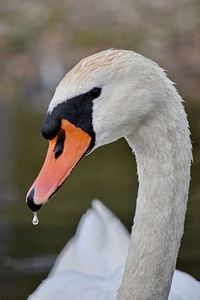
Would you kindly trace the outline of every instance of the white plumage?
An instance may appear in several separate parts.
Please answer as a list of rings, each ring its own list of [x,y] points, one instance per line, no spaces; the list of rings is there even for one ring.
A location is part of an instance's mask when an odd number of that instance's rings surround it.
[[[98,200],[92,201],[92,208],[87,211],[82,217],[77,229],[76,235],[68,242],[59,255],[48,277],[42,283],[28,300],[63,300],[67,299],[76,300],[86,299],[112,300],[116,300],[116,293],[122,279],[125,261],[127,256],[130,235],[119,219],[106,207]],[[175,270],[173,278],[171,291],[169,296],[169,300],[200,300],[200,285],[198,281],[191,276],[181,271]]]
[[[187,119],[182,103],[182,99],[177,92],[171,81],[167,78],[164,71],[154,62],[132,51],[110,49],[86,58],[76,65],[65,77],[57,88],[48,110],[48,121],[54,113],[54,110],[63,102],[67,103],[79,95],[85,95],[95,87],[101,88],[101,92],[92,103],[92,125],[95,135],[95,141],[93,149],[122,137],[126,139],[136,157],[139,185],[136,209],[130,242],[126,231],[119,221],[98,201],[93,202],[93,208],[83,217],[76,236],[65,248],[62,256],[47,279],[30,299],[43,299],[72,300],[85,299],[89,300],[96,299],[103,300],[107,299],[130,300],[175,300],[200,300],[200,284],[190,276],[178,271],[174,271],[181,239],[183,233],[190,177],[190,167],[192,158],[190,136]],[[44,195],[44,199],[35,198],[36,203],[41,204],[45,202],[48,197]],[[84,111],[79,111],[79,116],[85,118]],[[128,244],[129,244],[128,256],[126,260]],[[35,184],[31,192],[36,190]]]

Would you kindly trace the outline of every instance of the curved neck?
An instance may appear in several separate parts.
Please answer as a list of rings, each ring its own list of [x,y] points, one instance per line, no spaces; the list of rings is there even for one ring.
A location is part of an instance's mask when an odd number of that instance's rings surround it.
[[[139,185],[136,209],[130,244],[129,251],[122,283],[120,287],[117,299],[136,300],[140,299],[142,300],[153,299],[162,300],[167,299],[170,290],[171,282],[176,262],[184,227],[184,222],[188,196],[188,192],[190,176],[190,167],[192,155],[187,119],[181,103],[179,100],[176,109],[176,116],[170,115],[171,109],[164,117],[162,114],[162,126],[158,126],[160,119],[160,115],[142,125],[138,131],[126,137],[129,144],[135,153],[137,164],[137,168],[139,181]]]

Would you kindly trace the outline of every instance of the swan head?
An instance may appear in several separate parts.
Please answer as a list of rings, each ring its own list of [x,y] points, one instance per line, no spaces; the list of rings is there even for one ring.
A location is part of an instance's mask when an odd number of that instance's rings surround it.
[[[57,88],[49,106],[42,128],[42,133],[45,139],[49,140],[49,146],[44,164],[38,176],[27,194],[27,202],[29,206],[33,211],[37,211],[44,203],[48,201],[62,184],[80,159],[87,153],[96,148],[130,134],[137,130],[146,119],[151,117],[162,104],[157,100],[168,80],[163,71],[157,64],[139,54],[132,51],[109,49],[85,58],[78,63],[72,70],[67,73]],[[155,84],[159,81],[159,85]]]

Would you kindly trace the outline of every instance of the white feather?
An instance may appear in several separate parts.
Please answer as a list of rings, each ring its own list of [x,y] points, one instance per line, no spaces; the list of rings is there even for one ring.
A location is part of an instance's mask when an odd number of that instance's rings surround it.
[[[68,242],[59,255],[52,270],[47,278],[27,300],[79,300],[83,299],[92,300],[116,300],[117,291],[123,276],[124,266],[127,254],[130,236],[128,232],[119,219],[106,207],[98,200],[92,201],[92,208],[87,211],[82,217],[77,229],[76,235]],[[183,272],[176,270],[174,274],[172,284],[169,300],[200,300],[200,284],[191,276]]]

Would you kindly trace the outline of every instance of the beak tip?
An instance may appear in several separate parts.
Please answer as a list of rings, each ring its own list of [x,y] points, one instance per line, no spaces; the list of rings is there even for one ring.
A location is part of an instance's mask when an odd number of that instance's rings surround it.
[[[28,193],[26,199],[27,204],[29,207],[33,212],[37,212],[41,207],[42,205],[40,204],[38,205],[34,203],[34,200],[35,188],[32,188]]]

